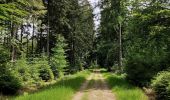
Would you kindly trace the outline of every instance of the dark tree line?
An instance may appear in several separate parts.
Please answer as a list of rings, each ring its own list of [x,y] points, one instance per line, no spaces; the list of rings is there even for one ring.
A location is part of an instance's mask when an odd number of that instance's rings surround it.
[[[63,76],[65,74],[73,73],[84,69],[84,67],[90,66],[89,63],[92,62],[88,59],[93,49],[94,33],[94,26],[92,10],[93,10],[91,6],[87,0],[4,0],[0,2],[0,40],[0,58],[0,92],[7,94],[16,92],[18,89],[31,86],[40,84],[44,82],[48,82]]]
[[[169,42],[170,34],[170,4],[169,0],[102,0],[101,9],[102,9],[101,14],[101,24],[99,28],[99,37],[97,37],[98,49],[97,48],[98,58],[98,64],[103,67],[107,67],[109,71],[112,70],[118,73],[125,73],[129,82],[142,87],[144,86],[153,88],[156,94],[158,100],[169,100],[169,80],[170,82],[169,75],[169,70],[170,66],[169,59],[170,54],[169,50],[170,46],[169,47],[170,40]]]

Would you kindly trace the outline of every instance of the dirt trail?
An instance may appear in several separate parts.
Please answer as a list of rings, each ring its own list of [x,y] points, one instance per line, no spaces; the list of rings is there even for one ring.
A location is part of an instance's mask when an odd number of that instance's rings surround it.
[[[99,71],[94,71],[96,72],[92,73],[85,83],[84,83],[80,89],[80,91],[76,93],[72,100],[116,100],[114,95],[110,89],[108,87],[107,82],[106,84],[105,80],[102,75]]]

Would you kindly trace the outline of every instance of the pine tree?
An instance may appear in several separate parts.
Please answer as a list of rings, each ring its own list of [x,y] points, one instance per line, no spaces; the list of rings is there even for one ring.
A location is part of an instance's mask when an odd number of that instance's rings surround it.
[[[64,68],[68,67],[67,66],[67,64],[65,52],[64,48],[68,45],[66,45],[64,37],[62,35],[58,34],[57,37],[57,43],[55,47],[53,49],[54,54],[52,58],[52,63],[51,61],[52,65],[52,68],[55,78],[58,77],[62,77],[64,74]]]

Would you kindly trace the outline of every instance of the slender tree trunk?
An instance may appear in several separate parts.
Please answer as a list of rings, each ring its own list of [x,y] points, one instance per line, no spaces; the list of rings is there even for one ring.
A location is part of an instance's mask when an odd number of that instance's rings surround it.
[[[40,47],[39,50],[40,48],[40,53],[42,53],[42,35],[43,29],[42,28],[42,24],[41,22],[41,27],[40,32],[41,30],[40,35]]]
[[[15,40],[18,40],[18,30],[19,26],[17,24],[16,26],[14,35],[15,37],[14,36]],[[15,45],[14,50],[15,48],[14,52],[15,50],[14,54],[15,52],[14,57],[15,61],[17,58],[17,48],[18,50],[17,45]]]
[[[29,50],[29,38],[28,40],[29,36],[27,32],[27,57],[29,54],[28,55]]]
[[[119,32],[119,66],[121,70],[122,64],[122,25],[120,23],[119,29],[120,27]]]
[[[15,36],[13,35],[15,34],[14,31],[14,25],[12,21],[11,22],[11,37],[10,41],[11,45],[11,62],[14,62],[15,58],[15,47],[12,43],[13,41],[11,40],[13,40]]]
[[[10,49],[11,45],[10,41],[11,37],[11,34],[7,34],[7,47],[9,48],[8,51],[11,52],[11,47]],[[11,29],[8,28],[7,27],[6,32],[9,32],[7,31]],[[10,59],[11,55],[9,52],[9,57]]]
[[[73,55],[73,64],[74,68],[76,66],[75,62],[76,64],[75,52],[75,41],[73,37],[73,53],[72,51]]]
[[[16,39],[17,40],[18,26],[19,25],[16,25],[12,23],[10,24],[12,24],[11,27],[12,25],[11,30],[11,40],[12,38],[11,45],[12,43],[11,50],[11,61],[14,62],[15,62],[16,58],[17,54],[16,56],[16,44],[12,44],[13,41],[14,43]],[[15,25],[15,27],[13,26]]]
[[[34,54],[34,39],[35,29],[35,25],[34,21],[35,21],[33,17],[33,28],[32,41],[32,58]]]
[[[76,62],[75,51],[75,37],[74,39],[75,33],[75,25],[74,27],[74,31],[72,33],[72,55],[71,60],[72,58],[72,65],[74,69],[76,67],[76,63],[75,65]],[[76,68],[76,70],[77,70],[77,69]]]
[[[24,27],[22,23],[21,28],[21,34],[19,35],[21,35],[20,39],[21,45],[20,47],[23,52],[23,37]]]
[[[50,10],[48,10],[47,15],[48,24],[47,27],[47,52],[48,60],[50,60],[50,43],[49,45],[50,39],[50,34],[49,30],[50,26],[49,28],[50,24],[49,18],[50,20],[49,11]],[[49,9],[49,3],[48,1],[47,10],[48,8]]]

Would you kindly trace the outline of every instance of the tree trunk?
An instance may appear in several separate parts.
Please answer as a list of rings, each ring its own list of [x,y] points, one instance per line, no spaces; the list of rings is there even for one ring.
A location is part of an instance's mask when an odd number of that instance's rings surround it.
[[[49,61],[50,59],[50,45],[49,44],[50,40],[48,39],[50,39],[50,35],[49,28],[50,23],[49,18],[50,20],[49,12],[47,12],[47,18],[48,22],[47,29],[47,56]],[[47,9],[49,9],[49,4],[48,2]]]
[[[21,35],[20,39],[21,45],[21,49],[23,52],[23,46],[22,48],[23,43],[22,45],[23,41],[23,37],[24,27],[22,23],[21,28]]]
[[[42,35],[43,31],[42,27],[42,23],[41,23],[40,36],[40,46],[39,50],[40,52],[38,53],[42,53]]]
[[[33,28],[32,41],[32,58],[34,54],[34,40],[35,28],[34,17],[33,20]]]
[[[119,29],[120,27],[119,32],[119,66],[121,70],[122,64],[122,25],[120,23]]]
[[[10,41],[11,47],[11,62],[14,62],[15,60],[15,47],[12,43],[13,41],[11,40],[13,40],[15,36],[13,35],[15,34],[14,29],[14,25],[12,21],[11,22],[11,37]]]
[[[15,25],[12,21],[11,24],[11,40],[12,38],[11,45],[11,62],[15,62],[16,58],[16,44],[14,43],[13,45],[12,42],[15,42],[15,40],[17,40],[18,26],[19,25]],[[14,28],[14,26],[15,26],[15,27]]]
[[[27,57],[29,54],[28,55],[29,52],[29,34],[27,32]]]

